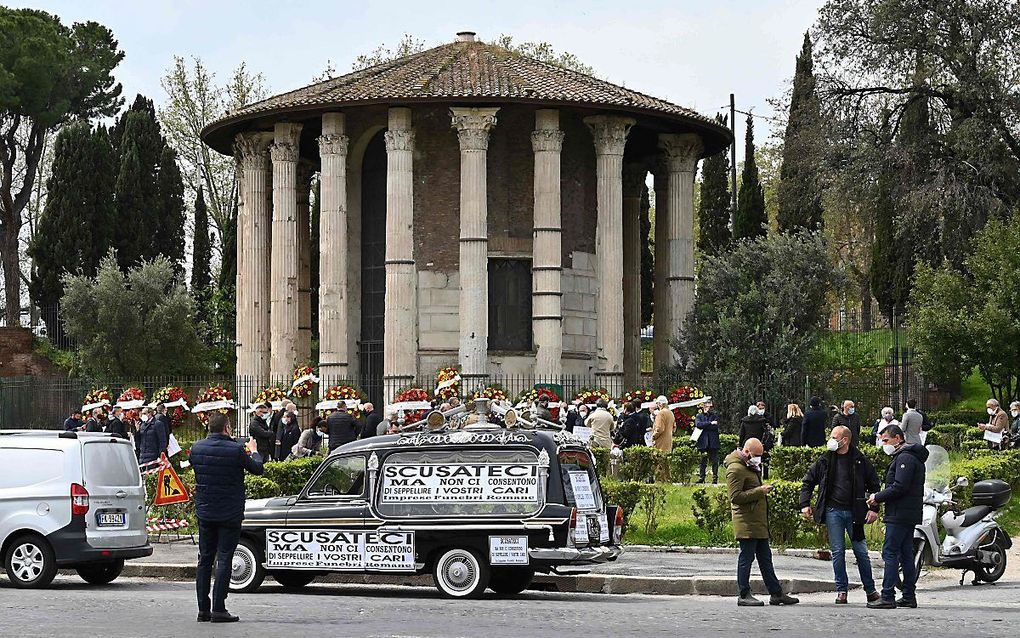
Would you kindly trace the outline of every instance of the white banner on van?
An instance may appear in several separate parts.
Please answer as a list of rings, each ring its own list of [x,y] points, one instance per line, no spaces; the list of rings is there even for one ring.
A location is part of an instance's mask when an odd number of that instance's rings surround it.
[[[474,464],[390,464],[383,466],[381,503],[533,503],[539,501],[539,467],[535,464],[478,463]]]
[[[266,530],[266,565],[270,568],[338,570],[415,571],[414,531],[314,529],[283,529]]]

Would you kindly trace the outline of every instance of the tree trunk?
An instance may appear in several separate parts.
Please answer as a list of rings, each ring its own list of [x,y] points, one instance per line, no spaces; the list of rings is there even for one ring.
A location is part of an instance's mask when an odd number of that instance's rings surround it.
[[[18,225],[7,223],[4,227],[3,235],[0,239],[0,253],[4,274],[4,285],[6,306],[5,313],[6,325],[10,327],[20,326],[20,317],[21,303],[20,296],[21,288],[18,235],[19,231]]]
[[[861,284],[861,314],[860,318],[861,324],[860,329],[865,332],[872,330],[872,298],[869,281],[866,278]]]

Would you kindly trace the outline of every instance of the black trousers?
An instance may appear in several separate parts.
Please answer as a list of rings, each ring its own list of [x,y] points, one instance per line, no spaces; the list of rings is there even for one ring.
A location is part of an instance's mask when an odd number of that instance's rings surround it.
[[[199,520],[199,555],[196,573],[196,584],[199,612],[226,611],[225,605],[231,573],[232,559],[240,538],[241,521],[214,522]],[[216,575],[215,584],[212,593],[212,604],[210,609],[210,586],[214,563]]]
[[[719,461],[718,457],[719,449],[707,449],[701,451],[700,464],[700,478],[703,482],[706,477],[707,462],[711,459],[714,482],[718,482],[718,469]]]

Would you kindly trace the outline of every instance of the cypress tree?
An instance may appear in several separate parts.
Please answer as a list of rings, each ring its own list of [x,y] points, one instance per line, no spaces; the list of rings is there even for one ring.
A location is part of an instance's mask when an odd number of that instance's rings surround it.
[[[727,249],[731,240],[729,225],[730,199],[729,186],[729,163],[728,148],[705,159],[702,166],[702,180],[700,192],[698,250],[705,255],[719,255]],[[726,118],[717,115],[716,120],[722,125],[726,126]]]
[[[96,275],[100,262],[112,244],[116,213],[113,197],[116,167],[113,149],[106,127],[91,128],[87,122],[76,122],[60,130],[55,141],[51,174],[47,181],[47,201],[39,220],[29,254],[35,266],[29,288],[34,301],[44,312],[48,334],[56,338],[63,332],[55,310],[63,294],[63,276],[70,274]]]
[[[201,309],[210,296],[211,274],[210,270],[211,254],[211,243],[208,218],[208,212],[202,188],[200,188],[194,204],[194,226],[191,283],[191,291]]]
[[[183,272],[185,245],[185,223],[184,186],[175,151],[164,143],[161,153],[158,168],[156,197],[158,204],[155,217],[151,221],[152,225],[151,232],[152,249],[155,254],[167,257],[179,277]]]
[[[764,195],[755,158],[755,149],[753,135],[753,117],[749,114],[747,118],[745,145],[745,156],[741,176],[741,181],[738,191],[738,202],[733,231],[734,239],[754,238],[766,235],[766,226],[767,222]]]
[[[875,227],[871,258],[870,281],[871,292],[885,318],[891,322],[893,310],[900,314],[903,309],[903,291],[898,290],[898,274],[903,254],[895,239],[895,205],[893,200],[892,179],[887,171],[881,171],[878,177],[876,193],[873,209]]]
[[[784,137],[784,143],[777,196],[777,225],[782,232],[794,232],[799,229],[818,230],[822,225],[822,201],[818,175],[821,160],[818,150],[821,142],[820,121],[820,105],[815,91],[816,81],[813,73],[812,44],[809,34],[805,33],[802,51],[797,57],[788,121]]]
[[[115,191],[117,206],[117,223],[115,227],[115,242],[118,263],[123,270],[138,264],[141,259],[149,253],[153,233],[158,232],[158,218],[162,208],[159,199],[159,188],[157,184],[157,173],[162,153],[162,141],[155,121],[146,111],[128,111],[121,128],[119,145],[120,165]]]

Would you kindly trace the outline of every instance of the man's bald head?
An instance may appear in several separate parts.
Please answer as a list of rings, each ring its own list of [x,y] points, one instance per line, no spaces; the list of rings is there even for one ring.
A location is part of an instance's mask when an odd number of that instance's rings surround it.
[[[848,427],[844,426],[836,426],[832,431],[831,438],[845,439],[850,437],[851,433]]]
[[[764,448],[762,442],[756,438],[750,438],[745,441],[745,443],[742,450],[749,456],[761,456],[764,452]]]

